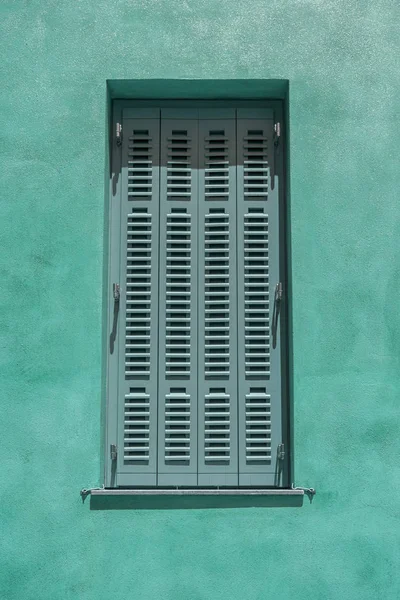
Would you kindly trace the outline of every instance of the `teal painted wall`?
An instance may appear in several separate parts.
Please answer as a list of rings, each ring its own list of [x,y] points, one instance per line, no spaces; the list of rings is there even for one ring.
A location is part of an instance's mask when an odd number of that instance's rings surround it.
[[[400,593],[399,427],[400,373],[400,208],[398,186],[399,131],[398,1],[314,0],[160,0],[65,2],[30,0],[6,0],[1,3],[0,170],[0,258],[1,522],[0,596],[5,600],[212,599],[246,600],[271,599],[398,600]],[[125,503],[115,510],[93,510],[78,497],[80,488],[100,484],[101,320],[104,199],[106,79],[170,78],[289,78],[290,96],[295,457],[296,483],[317,487],[315,502],[298,507],[232,507],[180,509],[154,504],[148,510]]]

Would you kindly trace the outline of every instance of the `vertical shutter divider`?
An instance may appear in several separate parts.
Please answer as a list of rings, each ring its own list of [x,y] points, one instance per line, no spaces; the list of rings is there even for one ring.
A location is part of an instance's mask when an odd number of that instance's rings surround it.
[[[236,385],[236,393],[237,415],[236,425],[237,433],[237,445],[238,467],[238,484],[239,486],[240,470],[240,441],[241,437],[240,426],[241,422],[240,417],[241,412],[239,402],[240,404],[240,369],[239,358],[240,354],[239,347],[240,340],[239,319],[240,303],[239,298],[240,266],[241,256],[239,250],[239,230],[240,224],[239,201],[239,181],[238,177],[239,171],[238,134],[238,111],[236,108],[235,113],[235,164],[236,168],[235,172],[236,192],[236,258],[236,286],[235,290],[236,296],[236,304],[237,308],[236,315],[237,343]]]
[[[156,425],[156,432],[155,437],[157,442],[156,445],[156,485],[158,485],[159,461],[159,452],[158,448],[160,443],[159,436],[159,417],[160,387],[159,377],[160,361],[160,334],[161,310],[160,281],[162,276],[161,269],[161,222],[160,218],[161,212],[161,171],[162,149],[161,126],[161,109],[159,115],[158,129],[159,133],[159,154],[158,158],[159,164],[159,181],[158,214],[159,218],[158,241],[158,291],[157,299],[158,313],[157,344],[156,355],[157,353],[157,368],[156,372],[157,384],[156,383],[157,391]]]
[[[200,237],[202,233],[201,229],[202,225],[200,221],[200,180],[201,176],[200,169],[200,158],[201,146],[200,133],[201,133],[199,116],[199,112],[198,110],[197,119],[197,162],[196,167],[198,172],[197,177],[197,204],[196,208],[197,222],[197,266],[197,288],[196,292],[198,296],[202,285],[201,278],[201,269],[199,268],[200,246]],[[196,468],[196,485],[199,486],[199,470],[200,450],[199,446],[201,442],[201,438],[199,434],[200,412],[200,388],[200,351],[200,337],[198,334],[197,343],[198,347],[196,355],[196,369],[197,373],[196,388],[196,407],[197,419],[196,423],[197,431],[197,445]],[[199,332],[200,318],[199,302],[197,302],[196,327],[197,332]]]

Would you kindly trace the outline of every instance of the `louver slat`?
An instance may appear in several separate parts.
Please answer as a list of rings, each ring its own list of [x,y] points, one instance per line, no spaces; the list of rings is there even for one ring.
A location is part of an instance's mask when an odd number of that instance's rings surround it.
[[[235,123],[233,111],[232,119],[200,119],[199,128],[199,246],[198,276],[199,282],[199,468],[198,485],[238,485],[237,408],[236,267],[236,178],[235,155]]]
[[[186,376],[190,375],[191,363],[191,343],[190,339],[191,317],[191,301],[192,259],[191,255],[192,237],[192,230],[191,215],[184,212],[172,212],[167,214],[167,220],[166,227],[167,231],[166,258],[167,273],[165,315],[166,323],[165,342],[165,377]]]
[[[269,377],[270,373],[269,350],[270,350],[269,287],[268,254],[268,216],[262,208],[244,214],[244,288],[245,352],[245,376],[254,376]]]
[[[153,140],[148,129],[133,129],[132,134],[129,138],[128,149],[128,199],[136,201],[141,200],[151,200],[153,192],[152,188],[153,182]]]
[[[117,485],[156,485],[157,431],[157,354],[158,316],[157,303],[153,300],[158,297],[159,175],[159,116],[155,113],[154,118],[142,119],[123,119],[121,216],[121,293],[118,318],[119,360],[120,368],[119,385]]]
[[[271,411],[270,397],[266,392],[266,388],[256,388],[250,387],[250,391],[245,397],[245,450],[246,464],[250,464],[269,465],[271,461],[271,426],[270,409]]]
[[[127,232],[127,267],[126,290],[126,318],[125,373],[126,377],[139,376],[149,376],[151,365],[151,304],[152,262],[151,258],[153,241],[152,236],[152,216],[145,208],[128,215]]]
[[[243,195],[246,200],[257,200],[266,201],[268,198],[268,175],[269,169],[268,156],[268,138],[263,133],[263,129],[257,129],[253,128],[248,130],[248,135],[244,136],[243,141]]]
[[[231,457],[231,441],[230,437],[231,425],[231,417],[230,413],[231,407],[231,400],[229,395],[224,392],[224,388],[211,388],[210,393],[205,396],[205,421],[204,441],[205,463],[207,465],[215,463],[225,463],[229,465]]]
[[[188,130],[171,130],[167,138],[166,161],[166,176],[167,180],[166,191],[167,200],[171,201],[180,200],[190,200],[192,196],[192,168],[193,146],[193,140]]]
[[[204,353],[205,363],[204,367],[205,377],[229,377],[231,356],[230,341],[230,251],[229,216],[223,208],[223,212],[209,212],[204,219],[204,229],[205,247],[201,248],[204,253],[204,290],[205,294],[204,303],[204,330],[205,334],[204,347]]]
[[[171,388],[171,392],[165,396],[165,451],[164,458],[165,464],[173,465],[190,465],[191,438],[191,423],[190,404],[191,400],[190,396],[184,392],[184,388]]]
[[[239,485],[276,485],[277,448],[282,439],[282,428],[280,344],[272,349],[271,336],[271,319],[273,307],[273,292],[280,279],[279,252],[279,194],[278,185],[270,186],[273,143],[273,121],[266,119],[237,118],[237,146],[238,164],[237,171],[238,193],[238,336],[243,342],[238,345],[239,401]]]
[[[124,462],[133,462],[137,464],[148,464],[150,453],[150,396],[144,393],[144,388],[130,388],[130,393],[125,395],[125,400],[124,439]]]
[[[158,485],[197,485],[197,295],[196,291],[197,249],[197,120],[163,118],[161,129],[161,190],[160,213],[160,245],[159,368]]]

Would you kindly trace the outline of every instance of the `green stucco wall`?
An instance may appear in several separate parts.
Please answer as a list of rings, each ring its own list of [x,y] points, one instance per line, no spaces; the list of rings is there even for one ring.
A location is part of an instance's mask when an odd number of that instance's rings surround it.
[[[398,25],[400,16],[398,0],[107,0],[75,2],[28,0],[3,0],[0,7],[0,166],[0,264],[1,518],[0,597],[5,600],[214,599],[244,600],[373,599],[400,599],[400,411],[400,291],[399,112],[400,106]],[[117,503],[96,507],[80,500],[79,489],[101,484],[101,336],[104,200],[106,80],[151,78],[233,79],[282,78],[290,80],[291,192],[292,235],[295,465],[296,484],[317,487],[315,500],[300,507],[241,507],[235,504],[206,509],[199,505]]]

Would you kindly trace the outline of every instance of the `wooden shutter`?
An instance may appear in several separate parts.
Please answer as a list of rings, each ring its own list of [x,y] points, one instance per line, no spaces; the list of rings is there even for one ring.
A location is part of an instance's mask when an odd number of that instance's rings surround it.
[[[160,267],[159,312],[159,382],[158,433],[159,437],[158,460],[158,486],[174,485],[197,486],[197,270],[198,150],[198,130],[197,111],[162,110],[161,133],[161,189],[160,212]]]
[[[120,300],[110,312],[110,328],[117,324],[118,333],[110,365],[109,385],[116,397],[116,424],[118,453],[115,477],[111,474],[111,485],[139,487],[273,486],[278,484],[277,448],[282,441],[281,346],[279,330],[272,341],[272,325],[275,289],[280,281],[280,234],[279,183],[274,166],[274,121],[271,109],[202,108],[124,108],[122,154],[120,219],[118,227],[113,209],[112,236],[118,228],[118,240],[112,239],[113,256],[119,249],[119,261],[112,260],[111,274],[119,270]]]
[[[159,109],[130,109],[128,118],[123,119],[123,134],[121,184],[121,269],[119,313],[120,331],[118,348],[119,356],[117,485],[156,485],[157,447],[157,386],[158,300],[159,179]]]
[[[236,186],[235,109],[210,109],[200,111],[199,132],[199,200],[198,325],[199,344],[198,369],[199,461],[198,486],[217,485],[234,486],[238,484],[237,411],[237,334],[236,283]]]
[[[277,183],[272,190],[271,177],[273,171],[274,149],[273,135],[274,123],[267,113],[238,109],[237,132],[238,230],[238,334],[240,342],[238,346],[239,402],[239,485],[251,486],[274,485],[277,466],[277,446],[282,441],[281,404],[281,368],[280,341],[278,336],[276,346],[272,348],[271,331],[275,287],[280,281],[279,254],[279,187]]]

